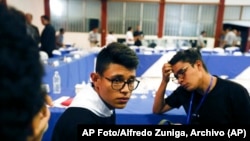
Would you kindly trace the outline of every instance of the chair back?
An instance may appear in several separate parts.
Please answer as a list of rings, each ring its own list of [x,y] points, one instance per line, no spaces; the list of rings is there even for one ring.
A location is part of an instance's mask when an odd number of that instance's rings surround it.
[[[58,50],[53,50],[52,53],[54,55],[61,56],[62,55],[60,51]]]
[[[48,54],[44,51],[39,51],[40,56],[40,60],[43,61],[45,61],[49,59],[49,58]]]
[[[215,54],[224,55],[225,54],[225,50],[223,48],[217,47],[213,49],[213,54]]]

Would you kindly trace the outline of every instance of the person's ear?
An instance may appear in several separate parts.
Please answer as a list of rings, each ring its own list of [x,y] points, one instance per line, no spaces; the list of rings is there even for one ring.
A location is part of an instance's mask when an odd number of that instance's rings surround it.
[[[201,60],[197,60],[195,64],[196,64],[196,65],[199,70],[203,68],[203,64]]]
[[[99,74],[95,73],[91,73],[90,77],[91,75],[91,79],[93,83],[98,82],[96,81],[100,78]]]
[[[100,75],[97,73],[91,73],[90,77],[91,76],[92,83],[94,87],[95,90],[98,91],[99,91],[99,86],[101,85],[101,81],[97,81],[100,80]]]

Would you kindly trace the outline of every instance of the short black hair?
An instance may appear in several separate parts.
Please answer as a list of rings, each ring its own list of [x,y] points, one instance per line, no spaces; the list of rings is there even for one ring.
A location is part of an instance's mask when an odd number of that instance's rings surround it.
[[[133,28],[131,26],[127,28],[127,31],[129,31]]]
[[[26,141],[28,136],[33,134],[32,121],[34,117],[41,109],[45,102],[45,93],[41,90],[42,79],[44,72],[43,67],[40,61],[39,54],[38,46],[34,43],[31,37],[27,34],[26,27],[25,15],[20,11],[11,7],[7,7],[6,5],[0,4],[0,73],[0,130],[1,140],[10,141]]]
[[[187,62],[191,64],[193,67],[193,64],[195,64],[197,60],[200,60],[202,63],[205,70],[206,71],[208,71],[206,65],[205,66],[203,59],[202,61],[202,57],[201,54],[199,50],[195,48],[189,48],[191,49],[182,50],[178,51],[172,58],[169,62],[171,65],[175,65],[176,63],[180,61],[183,62]]]
[[[99,54],[97,56],[96,68],[96,72],[102,75],[109,65],[109,64],[113,63],[121,65],[129,69],[137,69],[138,63],[139,65],[139,60],[135,52],[126,45],[123,45],[125,44],[115,42],[110,44],[105,48],[103,48]]]
[[[44,20],[50,21],[50,20],[49,16],[46,15],[42,15],[41,18],[46,19]]]
[[[201,30],[201,34],[203,34],[207,32],[203,30],[202,32]]]
[[[60,33],[64,32],[64,28],[60,28],[59,31]]]

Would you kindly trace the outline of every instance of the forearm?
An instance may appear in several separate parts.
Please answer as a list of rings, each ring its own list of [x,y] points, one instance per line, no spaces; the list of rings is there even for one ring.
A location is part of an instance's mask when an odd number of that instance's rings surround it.
[[[164,98],[167,85],[168,82],[167,82],[163,80],[162,81],[157,91],[156,90],[153,106],[153,113],[158,114],[163,113],[164,111],[165,102]]]

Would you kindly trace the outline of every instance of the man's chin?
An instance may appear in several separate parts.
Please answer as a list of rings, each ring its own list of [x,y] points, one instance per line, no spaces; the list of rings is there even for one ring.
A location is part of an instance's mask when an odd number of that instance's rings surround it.
[[[118,104],[120,105],[116,105],[115,108],[118,109],[122,109],[126,107],[126,104]]]

